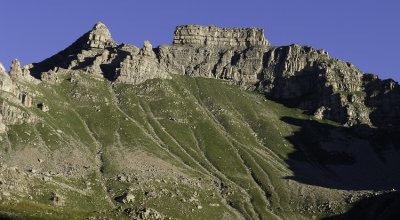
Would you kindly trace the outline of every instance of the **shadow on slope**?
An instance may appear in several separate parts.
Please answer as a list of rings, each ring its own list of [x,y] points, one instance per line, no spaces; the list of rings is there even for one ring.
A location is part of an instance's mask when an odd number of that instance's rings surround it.
[[[346,219],[359,220],[385,220],[400,219],[400,192],[391,192],[389,193],[381,194],[381,195],[363,199],[354,204],[352,208],[348,211],[346,213],[326,218],[322,220],[342,220]]]
[[[16,216],[13,214],[0,213],[0,220],[21,220],[24,218]]]
[[[293,176],[285,177],[305,184],[314,185],[333,189],[356,190],[388,190],[400,188],[400,165],[399,138],[395,131],[384,130],[377,130],[366,126],[362,126],[355,128],[346,128],[312,120],[284,117],[281,120],[298,128],[291,136],[285,138],[295,146],[295,151],[288,155],[287,163],[293,172]]]

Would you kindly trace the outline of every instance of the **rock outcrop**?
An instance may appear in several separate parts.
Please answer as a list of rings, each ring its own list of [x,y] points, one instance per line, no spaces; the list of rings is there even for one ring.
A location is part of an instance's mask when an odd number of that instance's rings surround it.
[[[33,83],[36,84],[40,82],[31,76],[30,69],[34,66],[31,64],[26,65],[23,67],[22,68],[20,62],[18,59],[14,59],[12,62],[10,69],[9,75],[12,80],[15,81],[24,81],[29,83]]]
[[[20,108],[9,103],[3,100],[4,101],[0,101],[0,115],[2,116],[2,120],[0,121],[6,125],[10,125],[26,123],[30,123],[34,122],[36,118],[29,113]]]
[[[365,100],[365,105],[369,108],[371,112],[369,116],[371,123],[379,127],[383,127],[392,129],[400,127],[400,85],[396,82],[392,80],[380,80],[377,76],[370,74],[364,74],[363,76],[364,92],[366,97]]]
[[[31,123],[35,121],[36,117],[24,109],[26,107],[31,107],[33,102],[33,95],[26,91],[25,87],[22,83],[29,83],[36,84],[39,82],[30,75],[27,67],[21,68],[20,62],[15,59],[12,63],[9,74],[6,72],[4,67],[0,64],[0,133],[3,133],[7,131],[7,125],[12,125],[26,123]]]
[[[363,73],[352,65],[352,64],[329,58],[328,54],[322,50],[316,50],[310,47],[295,45],[274,48],[265,53],[265,58],[264,69],[259,76],[260,81],[257,88],[269,97],[289,103],[293,106],[306,110],[320,118],[331,119],[346,124],[350,125],[362,123],[370,124],[369,116],[369,111],[364,104],[363,83],[362,79]]]
[[[89,33],[87,45],[91,48],[96,48],[103,49],[107,47],[114,46],[116,45],[114,41],[111,36],[111,34],[106,25],[100,22],[98,22]]]
[[[121,63],[119,68],[117,68],[117,77],[116,82],[126,83],[131,84],[138,84],[142,83],[148,79],[159,78],[165,79],[170,77],[166,71],[154,60],[150,59],[147,59],[143,57],[133,57],[129,56],[124,59]]]
[[[154,48],[147,40],[141,48],[124,44],[118,45],[114,42],[109,31],[105,25],[99,22],[88,32],[67,48],[54,56],[40,63],[34,64],[29,70],[36,78],[55,83],[58,79],[57,75],[69,71],[82,71],[104,77],[116,83],[139,84],[149,79],[159,78],[168,79],[171,74],[177,74],[226,80],[243,88],[258,91],[273,99],[291,106],[300,108],[320,119],[330,119],[350,126],[358,124],[365,124],[382,127],[390,122],[399,121],[399,91],[397,82],[383,81],[373,76],[366,75],[350,63],[330,58],[327,52],[306,46],[296,45],[277,47],[271,46],[264,36],[263,30],[256,28],[222,28],[214,26],[206,26],[192,25],[178,26],[175,31],[172,45],[164,45]],[[16,61],[12,68],[12,76],[24,74],[22,70]]]
[[[161,64],[166,67],[169,72],[180,74],[230,80],[246,88],[253,88],[258,81],[257,77],[263,68],[263,57],[265,52],[270,48],[269,43],[264,37],[263,30],[254,28],[221,28],[213,26],[204,27],[196,25],[190,25],[186,26],[179,26],[175,32],[174,37],[174,44],[170,46],[160,46],[158,49],[158,56]]]
[[[18,61],[20,60],[14,59],[12,62],[10,69],[10,77],[15,79],[18,78],[22,78],[23,76],[23,74],[20,62]]]
[[[82,69],[87,67],[92,64],[95,58],[96,57],[102,54],[104,50],[117,47],[117,45],[112,38],[110,32],[106,26],[102,23],[98,21],[91,30],[83,35],[77,40],[68,47],[56,54],[51,57],[46,59],[39,63],[33,63],[31,68],[29,69],[32,76],[38,79],[41,79],[42,75],[50,71],[56,71],[58,68],[63,69]]]
[[[255,46],[269,46],[269,43],[264,36],[264,30],[257,28],[224,28],[213,26],[187,25],[182,26],[178,26],[175,31],[174,36],[173,43],[183,45],[192,45],[196,46],[200,45],[204,46],[225,47],[232,47],[236,48],[240,47],[245,48]]]
[[[151,45],[149,41],[145,41],[142,49],[138,49],[134,47],[130,46],[125,46],[125,53],[130,54],[125,57],[116,70],[116,82],[132,84],[138,84],[142,83],[147,80],[157,78],[166,79],[170,78],[168,72],[158,61]]]
[[[10,77],[7,73],[3,65],[0,62],[0,91],[7,92],[11,92],[14,88],[14,86]]]

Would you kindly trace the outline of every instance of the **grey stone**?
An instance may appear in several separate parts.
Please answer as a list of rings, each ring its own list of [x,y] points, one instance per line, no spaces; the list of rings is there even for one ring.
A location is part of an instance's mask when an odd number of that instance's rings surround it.
[[[153,48],[150,42],[148,41],[144,41],[144,43],[143,47],[141,51],[141,55],[145,56],[154,57],[155,57],[155,52],[154,54]]]
[[[39,81],[32,77],[31,73],[30,75],[30,69],[34,66],[31,64],[25,65],[22,69],[21,66],[20,62],[18,59],[14,59],[12,62],[10,69],[9,75],[12,80],[15,81],[24,81],[29,82],[34,84],[38,84],[39,82]]]
[[[7,102],[3,100],[1,101],[0,102],[0,113],[2,116],[2,120],[0,120],[1,121],[6,125],[10,125],[21,124],[25,122],[27,123],[31,123],[36,121],[36,117],[18,107],[11,105]]]
[[[262,46],[268,46],[269,42],[265,39],[264,34],[262,29],[254,28],[224,28],[213,26],[187,25],[182,26],[178,26],[175,30],[173,44],[190,45],[216,46],[221,47],[239,47]]]
[[[32,97],[26,92],[21,92],[18,94],[18,98],[23,105],[27,107],[31,107],[32,105]]]
[[[10,73],[9,73],[11,78],[18,78],[22,77],[22,72],[21,65],[18,59],[14,59],[12,62],[10,69]]]
[[[0,62],[0,91],[10,92],[10,93],[14,90],[15,86],[12,81],[9,75],[10,74],[7,74],[4,68]]]
[[[53,193],[51,199],[50,199],[56,207],[57,206],[63,206],[65,202],[63,197],[57,193]]]
[[[123,203],[131,203],[135,201],[135,196],[131,193],[133,192],[128,191],[130,192],[127,192],[122,195],[115,198],[116,201]]]
[[[115,46],[115,43],[112,38],[110,32],[106,26],[106,25],[101,22],[97,22],[99,23],[96,23],[92,30],[90,31],[89,36],[89,40],[87,43],[89,47],[94,48],[98,48],[103,49],[106,47],[111,46]]]

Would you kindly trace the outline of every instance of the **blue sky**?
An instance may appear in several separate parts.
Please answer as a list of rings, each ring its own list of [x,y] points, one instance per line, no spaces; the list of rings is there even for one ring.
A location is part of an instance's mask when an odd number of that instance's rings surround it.
[[[128,0],[107,1],[103,0],[90,1],[74,0],[63,1],[45,0],[7,0],[1,2],[0,17],[0,62],[8,67],[13,58],[18,58],[24,64],[40,61],[65,48],[94,25],[98,21],[103,21],[109,28],[115,40],[120,43],[127,43],[141,46],[144,40],[150,40],[154,46],[161,44],[170,44],[175,26],[185,24],[215,25],[229,27],[260,27],[264,29],[266,37],[273,45],[285,45],[297,43],[325,49],[333,57],[352,62],[363,71],[377,74],[382,78],[391,78],[400,81],[400,62],[398,55],[400,48],[400,0],[337,0],[333,1],[311,0],[249,0],[243,1],[229,0],[204,0],[200,1],[180,0],[148,0],[144,1]]]

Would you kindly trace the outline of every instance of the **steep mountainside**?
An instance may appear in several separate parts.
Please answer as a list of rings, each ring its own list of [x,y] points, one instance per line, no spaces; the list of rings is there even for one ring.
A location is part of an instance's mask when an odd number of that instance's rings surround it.
[[[192,25],[176,27],[172,45],[164,45],[154,48],[147,40],[142,47],[115,43],[105,24],[97,23],[92,29],[67,48],[42,62],[21,66],[18,60],[13,61],[9,74],[0,66],[0,217],[8,218],[65,219],[341,219],[384,219],[398,215],[400,176],[400,141],[398,136],[400,123],[400,86],[392,80],[381,80],[370,74],[364,74],[350,63],[330,58],[327,52],[306,46],[294,45],[280,47],[271,46],[264,36],[263,30],[255,28],[226,28]]]

